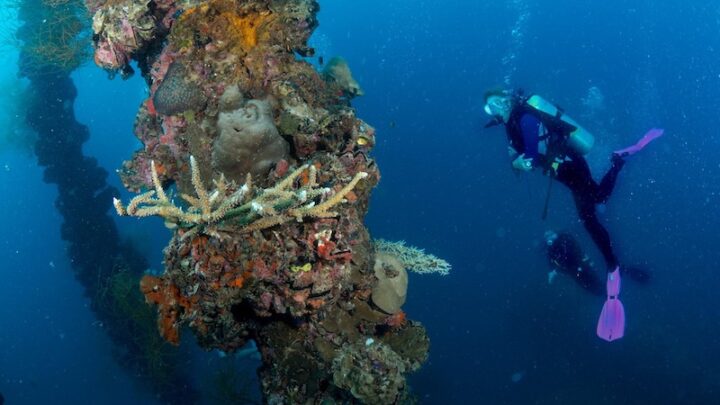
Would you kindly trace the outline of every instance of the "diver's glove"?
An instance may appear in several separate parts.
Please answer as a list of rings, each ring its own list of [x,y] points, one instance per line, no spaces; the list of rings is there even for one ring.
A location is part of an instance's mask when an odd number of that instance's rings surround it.
[[[533,162],[532,158],[525,158],[525,154],[521,154],[513,160],[512,165],[513,168],[520,171],[529,171],[533,169]]]

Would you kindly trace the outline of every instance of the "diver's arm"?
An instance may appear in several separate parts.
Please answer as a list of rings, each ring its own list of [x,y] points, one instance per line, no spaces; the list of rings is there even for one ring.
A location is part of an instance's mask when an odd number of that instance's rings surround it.
[[[512,165],[513,168],[520,171],[528,171],[532,170],[533,166],[533,159],[527,158],[526,159],[525,154],[520,154],[513,160]]]

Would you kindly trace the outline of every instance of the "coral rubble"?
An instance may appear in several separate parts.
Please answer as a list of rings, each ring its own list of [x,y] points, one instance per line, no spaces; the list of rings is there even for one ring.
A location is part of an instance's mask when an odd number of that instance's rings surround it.
[[[119,215],[161,216],[174,233],[165,251],[165,271],[160,277],[145,276],[141,288],[148,302],[157,305],[159,331],[170,343],[178,343],[181,326],[189,326],[202,347],[232,352],[254,339],[262,356],[261,383],[267,403],[400,403],[409,399],[405,374],[418,368],[426,358],[429,344],[423,327],[407,319],[401,308],[407,289],[407,275],[401,261],[386,252],[379,259],[363,221],[371,191],[380,178],[377,165],[368,155],[375,143],[375,129],[356,117],[349,98],[363,94],[345,62],[338,58],[323,74],[297,56],[313,55],[306,43],[316,25],[317,2],[313,0],[182,0],[115,0],[88,5],[95,14],[95,60],[105,70],[123,71],[132,58],[138,61],[151,93],[138,112],[134,132],[144,146],[119,172],[127,189],[141,193],[127,204],[114,201]],[[185,203],[172,200],[178,194]]]

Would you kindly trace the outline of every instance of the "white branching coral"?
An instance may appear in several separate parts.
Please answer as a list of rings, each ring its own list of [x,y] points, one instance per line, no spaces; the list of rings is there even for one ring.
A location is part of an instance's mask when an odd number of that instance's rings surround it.
[[[223,176],[213,182],[216,187],[208,192],[200,176],[200,171],[195,160],[191,155],[190,162],[192,183],[196,196],[180,195],[189,206],[186,210],[175,204],[167,195],[159,179],[154,162],[151,162],[151,172],[154,189],[136,196],[125,207],[119,199],[114,198],[113,203],[118,214],[140,217],[161,216],[169,225],[189,228],[199,225],[209,225],[220,222],[241,226],[244,231],[249,231],[268,228],[294,219],[300,221],[306,218],[327,218],[339,215],[331,209],[345,201],[344,197],[356,186],[359,181],[368,175],[364,172],[357,173],[350,182],[337,192],[317,185],[317,168],[313,165],[303,165],[269,189],[254,189],[249,174],[244,185],[231,192],[230,187]],[[296,185],[296,181],[306,170],[308,174],[306,183]]]
[[[375,239],[374,244],[377,252],[385,253],[396,257],[403,265],[408,270],[423,274],[434,273],[442,275],[448,275],[452,266],[446,261],[431,254],[427,253],[423,250],[412,246],[406,245],[404,241],[388,241],[381,239]]]
[[[190,159],[191,171],[191,180],[197,196],[193,197],[182,193],[181,197],[189,204],[190,208],[184,210],[169,199],[159,179],[154,161],[151,161],[151,171],[154,190],[143,193],[133,198],[125,208],[119,199],[114,198],[113,203],[118,214],[140,217],[159,216],[165,219],[167,223],[176,224],[184,223],[189,224],[214,223],[220,220],[232,209],[243,203],[249,190],[248,184],[244,185],[227,197],[228,186],[223,175],[215,182],[215,189],[209,194],[200,177],[199,170],[195,160],[191,155]]]

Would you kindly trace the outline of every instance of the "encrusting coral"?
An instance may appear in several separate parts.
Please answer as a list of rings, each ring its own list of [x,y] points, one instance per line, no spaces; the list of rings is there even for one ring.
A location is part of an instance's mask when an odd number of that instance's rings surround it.
[[[94,12],[92,26],[95,37],[95,62],[100,66],[110,70],[121,69],[129,63],[131,55],[144,47],[156,34],[157,27],[150,8],[150,1],[119,0],[106,2],[102,7],[94,7],[89,5],[89,9]]]
[[[369,338],[351,345],[349,344],[341,349],[333,364],[333,380],[335,384],[351,391],[354,397],[367,404],[387,404],[398,402],[397,393],[403,390],[406,383],[404,375],[406,371],[406,367],[402,357],[384,343]]]

